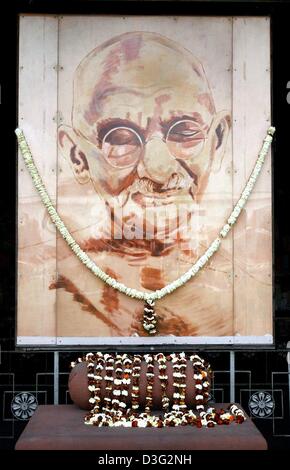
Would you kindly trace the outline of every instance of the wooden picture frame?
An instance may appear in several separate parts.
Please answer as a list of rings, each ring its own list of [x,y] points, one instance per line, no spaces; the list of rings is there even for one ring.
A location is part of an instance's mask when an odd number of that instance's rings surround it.
[[[120,265],[124,274],[118,273],[118,279],[133,287],[138,272],[144,288],[155,288],[176,278],[186,270],[190,259],[200,255],[222,225],[245,184],[271,121],[271,70],[270,17],[148,16],[57,16],[41,15],[20,15],[19,44],[19,124],[25,132],[48,191],[72,232],[77,233],[92,223],[95,216],[94,201],[90,207],[88,193],[92,199],[92,187],[74,186],[73,194],[69,189],[76,180],[72,175],[71,161],[61,154],[60,133],[72,128],[71,115],[74,100],[73,77],[78,69],[81,84],[83,58],[113,38],[133,32],[146,42],[149,33],[172,41],[196,57],[213,98],[215,115],[220,114],[221,121],[229,124],[229,134],[219,165],[208,177],[207,194],[200,198],[199,244],[187,246],[178,260],[152,256],[152,263],[148,265],[131,262],[129,271],[123,256],[104,262],[107,249],[97,250],[95,259],[114,274]],[[266,165],[243,215],[210,266],[191,282],[189,291],[172,294],[161,307],[161,336],[151,337],[141,336],[129,317],[135,312],[137,324],[142,315],[142,303],[117,298],[85,269],[69,252],[63,241],[58,237],[33,187],[20,156],[18,171],[18,290],[17,345],[55,347],[103,344],[108,346],[175,345],[191,347],[195,345],[271,345],[273,341],[272,313],[272,228],[271,155],[268,155]],[[83,200],[89,205],[90,222],[83,214]],[[84,247],[94,253],[94,246],[84,243]],[[73,206],[73,218],[69,211]]]

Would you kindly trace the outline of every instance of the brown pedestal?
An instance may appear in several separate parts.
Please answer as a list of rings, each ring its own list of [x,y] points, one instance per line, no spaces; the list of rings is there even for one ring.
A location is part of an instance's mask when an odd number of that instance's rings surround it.
[[[249,418],[241,425],[236,424],[216,426],[215,428],[204,428],[200,429],[190,426],[171,428],[112,428],[105,427],[100,428],[83,424],[85,412],[74,405],[45,405],[38,408],[30,420],[16,444],[15,450],[267,450],[267,442]],[[216,408],[226,408],[228,404],[215,404]]]

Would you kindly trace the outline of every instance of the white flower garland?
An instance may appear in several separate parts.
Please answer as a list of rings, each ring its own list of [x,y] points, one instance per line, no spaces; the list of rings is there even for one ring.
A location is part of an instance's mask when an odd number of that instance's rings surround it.
[[[85,417],[84,421],[86,425],[117,427],[153,427],[157,428],[190,425],[200,428],[204,427],[211,428],[217,425],[227,425],[233,422],[240,424],[244,422],[246,418],[244,412],[236,404],[230,404],[226,410],[222,409],[218,410],[214,408],[204,406],[208,401],[208,391],[202,389],[205,383],[210,384],[207,380],[211,372],[210,365],[199,356],[195,354],[188,357],[185,352],[173,353],[166,357],[163,353],[157,353],[154,357],[150,354],[141,355],[119,354],[104,354],[97,352],[96,354],[90,353],[78,359],[78,363],[87,362],[88,389],[90,393],[89,403],[91,408]],[[158,362],[159,367],[162,402],[163,416],[152,413],[153,403],[153,388],[155,384],[154,361]],[[140,392],[139,385],[142,360],[147,364],[146,379],[146,393],[145,412],[138,413],[140,398]],[[195,403],[194,408],[188,408],[185,402],[186,388],[186,378],[192,374],[196,384]],[[173,391],[173,402],[171,406],[167,393],[168,384],[167,367],[167,361],[172,361]],[[188,358],[193,366],[188,368]],[[132,409],[127,407],[131,400]],[[103,391],[102,383],[105,383],[105,390]],[[72,362],[70,366],[74,367],[76,363]],[[105,375],[102,373],[105,368]]]
[[[95,275],[108,285],[129,297],[148,302],[154,305],[154,301],[158,300],[166,296],[185,284],[198,273],[220,247],[221,243],[221,238],[225,238],[237,220],[253,189],[264,162],[275,131],[275,127],[268,127],[267,135],[263,141],[263,145],[247,183],[240,197],[226,223],[219,232],[219,236],[214,240],[202,256],[194,263],[192,267],[177,279],[161,289],[156,290],[150,293],[128,287],[124,284],[119,282],[107,274],[99,267],[92,260],[80,247],[68,230],[52,203],[36,167],[30,150],[24,134],[22,130],[18,128],[15,131],[23,158],[30,175],[43,203],[47,209],[51,219],[64,239],[75,254],[86,267]]]

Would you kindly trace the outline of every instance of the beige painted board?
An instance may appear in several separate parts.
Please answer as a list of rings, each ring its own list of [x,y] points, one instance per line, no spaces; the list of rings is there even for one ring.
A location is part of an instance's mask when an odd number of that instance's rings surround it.
[[[24,128],[37,164],[49,192],[66,224],[87,253],[105,270],[129,286],[144,289],[155,289],[175,279],[188,268],[216,236],[244,186],[270,121],[270,75],[269,20],[264,18],[238,18],[188,17],[59,17],[59,32],[56,17],[27,16],[20,19],[20,63],[19,124]],[[204,184],[192,207],[192,232],[189,240],[179,242],[163,252],[158,241],[143,245],[133,240],[123,244],[105,238],[100,234],[111,222],[95,181],[100,174],[93,171],[94,184],[90,181],[79,183],[73,174],[72,155],[84,162],[83,155],[88,146],[67,145],[57,153],[57,135],[72,136],[73,74],[83,58],[96,47],[116,36],[130,31],[159,33],[167,45],[168,38],[193,55],[203,69],[217,114],[231,117],[232,125],[220,159],[214,158]],[[143,307],[141,303],[124,297],[107,288],[81,265],[59,237],[55,241],[55,232],[20,160],[19,171],[19,261],[18,336],[24,338],[41,337],[54,343],[56,335],[60,344],[76,344],[90,338],[126,337],[136,333],[143,335],[140,325]],[[160,331],[166,342],[174,342],[173,335],[199,339],[201,343],[219,337],[223,343],[232,343],[234,334],[239,334],[250,342],[272,333],[271,240],[271,186],[270,163],[269,158],[253,195],[235,229],[234,247],[231,233],[223,242],[221,250],[206,269],[186,286],[157,304],[157,313],[160,318]],[[168,76],[177,77],[183,63],[178,60],[160,73],[158,59],[152,68],[156,77],[167,85]],[[129,99],[123,103],[132,112],[145,112],[145,99],[135,102]],[[183,100],[177,86],[176,95],[184,107],[190,110],[191,98]],[[91,96],[85,84],[80,87],[82,99]],[[97,63],[91,77],[98,76],[103,63]],[[128,86],[128,76],[120,76],[119,84]],[[109,183],[117,176],[108,170],[106,177]],[[146,166],[153,163],[148,145]],[[186,83],[190,76],[187,69],[180,83]],[[147,60],[154,58],[157,50],[153,46]],[[57,51],[59,47],[59,73],[57,77]],[[194,110],[205,108],[194,103]],[[110,97],[113,113],[115,99]],[[129,55],[133,50],[124,44]],[[162,221],[162,210],[156,218]],[[160,61],[167,57],[163,50]]]
[[[215,237],[232,207],[232,139],[230,131],[222,160],[215,171],[210,173],[206,191],[194,210],[194,232],[189,244],[183,247],[180,243],[169,255],[135,257],[131,252],[140,248],[134,246],[124,254],[118,245],[99,239],[99,230],[109,222],[100,200],[91,182],[80,185],[73,176],[69,152],[60,152],[58,164],[58,210],[76,238],[99,265],[128,286],[144,289],[155,289],[175,279],[184,273]],[[170,39],[184,48],[200,61],[208,81],[217,113],[224,112],[231,116],[232,78],[232,18],[186,17],[89,17],[65,16],[60,18],[59,29],[59,61],[60,67],[58,96],[61,125],[72,126],[73,80],[76,68],[88,53],[112,38],[128,32],[148,32],[160,34],[166,40]],[[88,272],[70,252],[60,238],[57,243],[58,272],[60,276],[57,291],[57,337],[88,337],[129,336],[135,333],[143,334],[140,324],[143,307],[142,303],[117,294]],[[167,336],[166,340],[172,340],[166,335],[201,336],[233,335],[232,243],[230,234],[220,252],[207,269],[182,289],[158,303],[157,312],[161,317],[160,328],[161,334]],[[172,69],[168,69],[168,74],[172,74],[179,65],[177,61]],[[156,73],[155,80],[163,82],[164,78]],[[140,112],[143,105],[141,101],[136,106]],[[89,93],[83,84],[82,95]],[[133,105],[127,101],[128,109],[132,112]],[[97,75],[100,65],[92,72]],[[69,128],[61,128],[65,133]],[[152,47],[152,55],[156,53]]]
[[[57,72],[55,68],[57,64],[58,19],[56,17],[20,15],[19,46],[19,126],[24,130],[40,173],[53,201],[56,197],[56,168],[57,156],[55,115],[57,110]],[[30,336],[51,337],[49,343],[55,343],[55,318],[56,314],[55,292],[48,287],[56,275],[56,248],[55,229],[42,205],[19,152],[18,179],[18,304],[17,337]]]
[[[233,164],[234,168],[233,183],[234,201],[238,199],[254,164],[261,146],[262,141],[271,122],[270,73],[270,21],[268,17],[254,18],[234,18],[233,27],[233,146]],[[271,201],[271,152],[269,152],[266,162],[263,168],[256,186],[246,207],[234,230],[234,298],[235,334],[244,335],[257,335],[272,334],[272,224]]]

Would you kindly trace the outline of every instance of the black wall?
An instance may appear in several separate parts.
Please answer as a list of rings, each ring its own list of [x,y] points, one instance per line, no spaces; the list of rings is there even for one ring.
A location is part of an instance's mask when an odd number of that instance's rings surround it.
[[[241,402],[247,412],[249,400],[254,393],[270,393],[275,402],[275,412],[269,417],[254,418],[256,423],[268,439],[270,447],[285,449],[290,446],[289,437],[280,437],[290,435],[288,370],[286,345],[290,338],[290,183],[289,163],[290,157],[290,5],[288,1],[214,2],[128,1],[117,2],[92,0],[74,1],[52,0],[48,1],[24,0],[9,3],[7,11],[2,13],[1,30],[1,97],[0,192],[0,381],[0,425],[0,448],[13,449],[15,440],[27,422],[14,418],[11,412],[11,403],[15,395],[24,391],[34,394],[39,403],[53,403],[53,380],[54,352],[15,350],[16,240],[16,142],[14,131],[17,125],[17,48],[18,44],[17,17],[18,13],[112,14],[221,15],[271,15],[272,33],[272,123],[277,129],[273,144],[274,258],[274,302],[275,348],[255,350],[242,350],[236,352],[236,389],[236,400]],[[216,401],[229,401],[229,351],[205,351],[216,373],[215,389],[213,394]],[[77,357],[77,351],[62,351],[60,355],[60,403],[70,402],[67,392],[67,377],[70,361]]]

